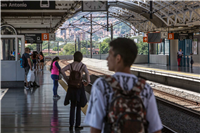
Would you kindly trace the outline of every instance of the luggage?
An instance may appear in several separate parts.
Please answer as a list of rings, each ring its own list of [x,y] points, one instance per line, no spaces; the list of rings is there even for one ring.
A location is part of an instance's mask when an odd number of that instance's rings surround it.
[[[34,71],[29,70],[27,77],[27,82],[34,82],[35,78]]]
[[[146,119],[146,111],[142,100],[140,96],[140,92],[144,89],[145,84],[145,80],[138,77],[138,81],[136,85],[129,91],[123,90],[115,78],[110,76],[106,76],[105,80],[107,81],[112,88],[114,93],[112,101],[109,108],[107,104],[106,111],[106,116],[104,119],[105,124],[104,133],[147,133],[148,125],[148,123]]]
[[[81,72],[80,72],[83,66],[83,63],[82,66],[81,65],[80,70],[78,71],[73,70],[72,66],[70,63],[71,69],[70,76],[69,77],[68,86],[71,88],[78,88],[78,89],[82,87],[82,79]]]

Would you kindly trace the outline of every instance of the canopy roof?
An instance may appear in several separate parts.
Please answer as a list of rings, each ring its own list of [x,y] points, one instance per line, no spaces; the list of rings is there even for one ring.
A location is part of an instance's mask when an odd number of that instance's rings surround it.
[[[125,22],[125,23],[138,32],[159,31],[177,31],[200,32],[200,1],[153,1],[153,19],[150,19],[150,2],[145,0],[139,0],[135,1],[131,0],[109,0],[108,3],[109,7],[108,12],[109,10],[109,16],[115,17],[121,21]],[[15,27],[19,33],[30,33],[55,32],[65,21],[81,12],[81,2],[75,1],[55,1],[55,9],[51,10],[4,10],[6,9],[1,10],[1,24],[9,24]]]

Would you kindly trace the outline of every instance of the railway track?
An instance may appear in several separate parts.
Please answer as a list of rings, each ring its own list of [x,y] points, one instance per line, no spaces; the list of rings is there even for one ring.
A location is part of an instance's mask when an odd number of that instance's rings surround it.
[[[180,111],[188,114],[194,116],[200,117],[200,112],[192,110],[195,109],[193,108],[200,109],[200,104],[190,100],[180,97],[155,89],[153,89],[157,101],[162,102],[162,103],[177,109],[177,110],[181,110]],[[94,81],[101,76],[105,75],[105,73],[93,70],[88,68],[89,73],[92,79],[94,79],[91,81]],[[177,133],[177,132],[171,129],[165,125],[162,126],[164,127],[162,131],[164,133]],[[62,68],[68,64],[69,64],[68,62],[64,60],[65,61],[60,61],[61,68]],[[92,86],[92,82],[90,85],[89,83],[90,89],[85,90],[90,94],[90,90]],[[69,75],[69,72],[66,72],[67,75]],[[191,107],[189,110],[188,107]],[[173,102],[171,101],[172,99],[173,101]]]

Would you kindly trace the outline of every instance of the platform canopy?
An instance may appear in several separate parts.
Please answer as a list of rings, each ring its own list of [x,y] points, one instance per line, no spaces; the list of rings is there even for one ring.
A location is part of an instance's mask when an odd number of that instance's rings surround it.
[[[150,5],[150,1],[144,0],[109,0],[108,3],[109,7],[108,11],[110,16],[116,17],[119,20],[124,22],[131,27],[133,27],[137,32],[160,31],[199,32],[200,32],[200,1],[152,1],[153,9],[150,13]],[[19,33],[35,33],[54,32],[67,20],[73,17],[82,12],[81,5],[81,1],[50,1],[54,2],[54,6],[50,7],[49,9],[45,9],[46,4],[38,1],[39,5],[44,7],[44,8],[32,9],[30,5],[30,9],[23,9],[25,8],[19,9],[5,8],[6,5],[0,5],[3,6],[1,13],[1,24],[9,24],[16,28]],[[151,12],[153,17],[154,18],[150,19],[150,14]],[[23,1],[26,3],[27,1]],[[1,2],[4,3],[4,1]]]

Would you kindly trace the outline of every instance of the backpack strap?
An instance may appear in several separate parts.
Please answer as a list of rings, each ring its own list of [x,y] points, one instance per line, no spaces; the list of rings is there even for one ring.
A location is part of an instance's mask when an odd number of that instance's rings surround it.
[[[134,87],[133,86],[132,91],[134,91],[136,95],[140,95],[140,92],[143,91],[144,87],[145,89],[146,80],[142,78],[138,77],[138,81]]]
[[[107,81],[114,91],[117,90],[122,90],[121,86],[120,85],[117,80],[113,77],[109,75],[106,75],[105,78],[106,82]]]
[[[80,68],[79,72],[80,72],[84,64],[82,64],[82,66]]]

